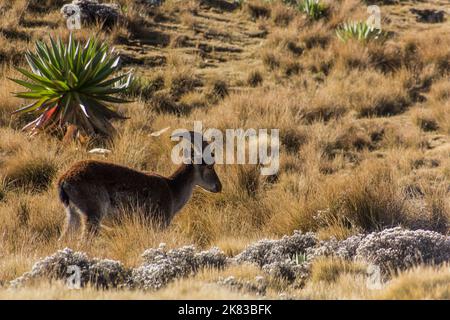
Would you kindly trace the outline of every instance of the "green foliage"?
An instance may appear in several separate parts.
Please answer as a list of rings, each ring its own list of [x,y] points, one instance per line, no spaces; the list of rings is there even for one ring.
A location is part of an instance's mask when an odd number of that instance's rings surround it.
[[[129,101],[113,96],[122,93],[129,87],[131,80],[131,73],[124,74],[114,77],[110,76],[119,69],[119,55],[105,43],[99,44],[95,38],[89,39],[84,45],[79,41],[75,41],[71,35],[67,44],[63,43],[60,38],[56,41],[50,37],[50,45],[40,41],[36,41],[36,52],[32,54],[29,50],[25,55],[32,72],[21,68],[16,69],[26,77],[27,81],[16,79],[10,79],[31,91],[15,93],[20,98],[35,100],[33,103],[14,111],[20,114],[27,113],[35,116],[34,120],[27,124],[23,129],[35,134],[42,131],[52,132],[62,128],[68,124],[72,124],[88,135],[99,134],[107,136],[112,135],[115,131],[109,120],[114,119],[125,119],[111,108],[110,103],[124,103]]]
[[[345,42],[350,39],[354,39],[362,41],[365,41],[374,39],[378,39],[382,34],[380,30],[370,25],[365,22],[348,22],[337,28],[336,33],[339,39]]]
[[[306,253],[297,253],[292,257],[292,261],[297,265],[300,265],[306,262],[307,261],[307,257]]]
[[[310,19],[317,20],[325,16],[327,9],[327,7],[322,3],[318,0],[303,0],[302,2],[298,3],[298,9],[302,12],[306,14]]]

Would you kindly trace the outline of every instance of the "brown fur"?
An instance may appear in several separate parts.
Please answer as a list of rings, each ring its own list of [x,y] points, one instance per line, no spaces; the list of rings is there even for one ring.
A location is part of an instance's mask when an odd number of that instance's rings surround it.
[[[85,218],[85,231],[92,234],[96,234],[100,226],[101,219],[112,211],[122,208],[129,208],[137,205],[142,208],[146,219],[159,224],[164,227],[168,225],[176,212],[180,210],[191,196],[193,187],[197,184],[201,185],[207,183],[210,191],[217,192],[221,191],[221,184],[212,166],[200,165],[181,165],[176,172],[167,178],[156,174],[143,173],[127,167],[105,162],[88,160],[75,163],[66,173],[61,176],[58,182],[60,198],[66,208],[68,215],[68,225],[64,233],[77,230],[80,224],[79,213]],[[199,168],[200,174],[198,179],[196,172]],[[203,181],[195,181],[199,179]]]

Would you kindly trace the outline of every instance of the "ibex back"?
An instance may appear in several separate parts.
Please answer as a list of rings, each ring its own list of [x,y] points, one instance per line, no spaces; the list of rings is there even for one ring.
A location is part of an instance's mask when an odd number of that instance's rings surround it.
[[[168,226],[174,216],[188,201],[191,197],[195,186],[199,186],[208,191],[216,193],[221,191],[222,186],[214,168],[214,164],[207,164],[203,162],[199,164],[182,164],[172,175],[168,177],[140,172],[130,168],[114,164],[100,161],[87,160],[78,162],[71,167],[66,173],[61,176],[58,183],[59,197],[66,210],[67,216],[66,227],[60,239],[68,234],[72,234],[80,229],[83,217],[85,236],[98,234],[101,220],[109,213],[128,205],[139,204],[147,218],[163,226]],[[196,133],[190,132],[192,142]],[[209,144],[203,141],[203,148]]]

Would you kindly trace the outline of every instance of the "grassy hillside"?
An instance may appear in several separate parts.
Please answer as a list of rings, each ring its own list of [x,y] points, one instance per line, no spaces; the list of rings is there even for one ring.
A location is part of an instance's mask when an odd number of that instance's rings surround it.
[[[206,270],[193,277],[177,281],[157,293],[134,291],[97,291],[91,288],[74,292],[43,282],[31,288],[11,292],[6,290],[7,282],[28,271],[36,260],[66,246],[93,256],[120,260],[127,266],[137,266],[142,251],[163,242],[170,248],[192,243],[201,249],[216,246],[232,256],[260,238],[279,238],[296,230],[315,232],[320,239],[344,239],[354,234],[375,231],[394,226],[431,230],[448,235],[450,228],[450,20],[433,24],[417,22],[410,8],[450,10],[449,1],[364,1],[354,0],[328,1],[325,16],[315,20],[281,1],[244,1],[241,7],[224,0],[167,0],[161,7],[148,7],[131,0],[118,0],[125,17],[109,31],[99,26],[85,26],[73,34],[79,40],[94,35],[116,47],[121,53],[124,70],[134,69],[138,78],[128,94],[135,102],[117,107],[130,119],[114,123],[119,133],[106,147],[112,150],[105,160],[143,170],[168,175],[176,169],[170,159],[172,144],[168,133],[175,128],[192,128],[194,120],[201,120],[206,128],[279,128],[281,141],[280,170],[276,176],[262,177],[254,166],[223,165],[216,168],[224,187],[221,194],[209,194],[199,189],[167,230],[150,230],[132,217],[88,244],[75,241],[57,243],[64,221],[64,213],[56,192],[56,178],[77,160],[106,158],[86,152],[100,143],[96,140],[61,143],[60,138],[42,134],[31,138],[20,130],[28,116],[12,117],[11,112],[26,103],[11,94],[20,88],[7,78],[21,78],[13,66],[27,67],[23,52],[33,48],[33,42],[50,34],[67,40],[70,33],[59,11],[65,0],[0,0],[0,285],[0,298],[245,298],[253,295],[244,291],[232,291],[215,283],[217,279],[231,275],[244,279],[252,279],[262,272],[254,267],[234,267],[220,271]],[[403,272],[381,291],[369,291],[358,273],[358,266],[336,265],[334,261],[317,262],[316,275],[302,288],[288,288],[282,283],[272,282],[266,296],[277,297],[281,291],[296,297],[321,298],[448,298],[449,268],[422,267]],[[341,41],[334,32],[343,22],[367,20],[367,4],[378,4],[381,9],[381,25],[386,38],[368,41]],[[339,269],[337,278],[320,277],[321,272],[328,272],[330,266]],[[170,126],[171,130],[155,138],[151,133]]]

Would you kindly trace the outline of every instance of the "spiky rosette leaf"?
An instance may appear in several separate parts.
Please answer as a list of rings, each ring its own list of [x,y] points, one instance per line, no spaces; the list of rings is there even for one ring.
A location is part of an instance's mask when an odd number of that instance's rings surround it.
[[[327,9],[327,7],[322,3],[318,0],[304,0],[298,4],[298,9],[302,12],[306,14],[310,19],[317,20],[326,15]]]
[[[109,120],[114,119],[126,119],[111,108],[111,103],[123,103],[130,102],[115,95],[128,89],[132,76],[131,72],[124,74],[113,76],[119,67],[119,56],[104,43],[100,43],[94,38],[90,38],[84,45],[70,35],[67,45],[59,39],[55,40],[50,37],[50,44],[40,41],[36,41],[36,49],[34,53],[28,51],[25,55],[31,71],[20,68],[16,69],[27,78],[26,80],[10,79],[30,91],[14,93],[18,97],[35,101],[15,111],[14,114],[33,114],[36,118],[26,125],[23,129],[35,134],[41,131],[54,131],[70,124],[74,125],[88,135],[97,134],[111,136],[115,131]]]
[[[344,42],[348,41],[350,39],[355,39],[359,41],[364,41],[382,38],[383,34],[381,30],[363,21],[364,22],[348,22],[343,24],[336,29],[336,33],[339,39]]]

